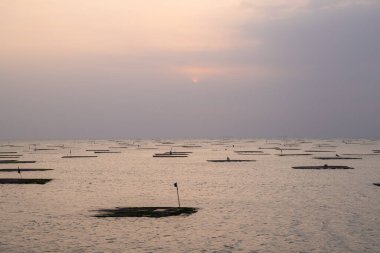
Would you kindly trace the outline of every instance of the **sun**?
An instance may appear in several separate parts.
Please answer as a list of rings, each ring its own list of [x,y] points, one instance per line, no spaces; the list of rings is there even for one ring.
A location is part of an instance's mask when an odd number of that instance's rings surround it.
[[[197,84],[199,81],[200,80],[196,77],[192,77],[191,79],[192,83]]]

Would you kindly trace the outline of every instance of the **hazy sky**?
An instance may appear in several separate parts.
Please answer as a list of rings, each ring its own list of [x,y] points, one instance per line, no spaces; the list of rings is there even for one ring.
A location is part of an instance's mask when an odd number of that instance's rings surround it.
[[[194,137],[380,137],[380,0],[374,0],[129,0],[0,0],[0,139],[24,138],[31,139],[47,138]]]

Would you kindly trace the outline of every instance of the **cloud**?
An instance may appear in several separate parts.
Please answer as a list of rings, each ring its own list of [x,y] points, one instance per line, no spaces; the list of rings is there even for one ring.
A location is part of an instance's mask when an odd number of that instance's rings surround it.
[[[376,0],[271,0],[263,1],[245,0],[240,3],[240,8],[246,12],[246,18],[261,19],[265,20],[268,19],[279,19],[288,18],[303,12],[320,10],[321,9],[336,9],[349,7],[372,6],[379,6],[380,2]]]

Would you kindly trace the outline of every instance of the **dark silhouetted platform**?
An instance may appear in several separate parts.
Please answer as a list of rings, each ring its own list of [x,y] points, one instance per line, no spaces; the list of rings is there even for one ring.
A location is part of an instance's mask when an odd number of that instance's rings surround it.
[[[27,161],[11,160],[0,160],[0,164],[14,164],[29,163],[34,163],[37,161]]]
[[[153,157],[166,158],[175,157],[173,158],[178,157],[176,158],[183,157],[189,157],[187,156],[193,152],[181,151],[183,152],[177,151],[171,151],[173,152],[168,151],[170,152],[158,153],[154,154]]]
[[[96,217],[141,217],[158,218],[174,216],[188,216],[197,212],[198,210],[197,208],[189,207],[119,207],[112,209],[103,209],[95,210],[99,213],[93,216]]]
[[[246,153],[250,153],[248,154],[252,153],[256,153],[254,154],[259,153],[263,153],[263,151],[253,150],[243,150],[239,151],[234,151],[234,152],[239,154]]]
[[[45,184],[51,181],[53,179],[35,179],[11,178],[0,178],[0,184]]]
[[[83,155],[79,156],[62,156],[62,158],[92,158],[97,157],[99,156],[94,156],[90,155],[86,156],[88,155]]]
[[[206,160],[209,162],[254,162],[257,160],[248,160],[232,159],[228,159],[230,160],[225,159],[223,160]]]
[[[8,168],[4,169],[0,169],[0,172],[18,172],[19,169],[22,172],[27,172],[31,171],[29,172],[36,171],[47,171],[52,170],[54,169],[50,169],[36,168],[22,168],[18,169],[12,168]]]
[[[153,157],[158,158],[184,158],[189,156],[187,155],[182,155],[180,154],[176,155],[172,154],[174,155],[166,154],[156,154],[154,155],[153,156]]]
[[[305,150],[305,152],[308,152],[313,153],[318,152],[316,153],[321,152],[321,153],[324,152],[334,152],[334,153],[337,151],[333,150]]]
[[[313,154],[303,153],[296,153],[294,154],[277,154],[277,156],[306,156],[311,155]]]
[[[328,165],[323,165],[321,166],[296,166],[291,168],[295,169],[312,170],[316,170],[333,169],[331,170],[340,169],[344,169],[342,170],[350,169],[354,169],[354,168],[346,166],[342,166]]]
[[[117,151],[94,151],[95,154],[110,154],[121,153],[123,152]]]
[[[363,159],[360,157],[313,157],[314,159],[327,160],[354,160]]]

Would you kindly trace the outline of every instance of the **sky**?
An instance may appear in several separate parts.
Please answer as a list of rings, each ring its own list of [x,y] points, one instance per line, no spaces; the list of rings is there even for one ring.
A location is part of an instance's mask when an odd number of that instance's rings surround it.
[[[313,138],[375,138],[380,136],[380,0],[138,0],[0,0],[0,139],[123,138],[198,138],[243,137],[264,138],[286,137]]]

